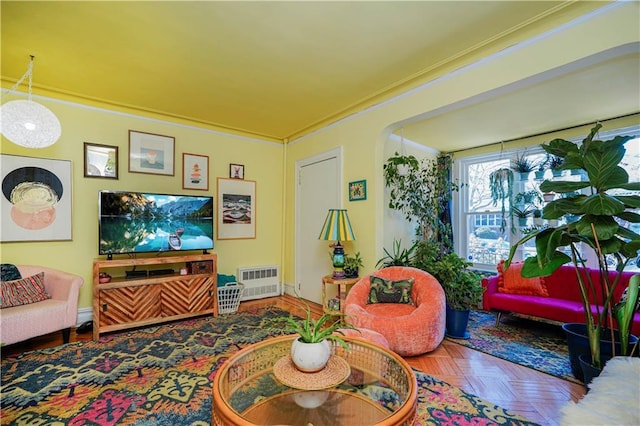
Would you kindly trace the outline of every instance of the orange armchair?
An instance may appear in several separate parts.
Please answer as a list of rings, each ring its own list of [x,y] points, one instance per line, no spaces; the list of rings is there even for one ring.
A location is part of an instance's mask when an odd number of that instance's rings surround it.
[[[445,295],[439,282],[430,274],[417,268],[393,266],[381,269],[371,274],[389,280],[400,280],[412,277],[414,281],[411,293],[412,304],[396,303],[385,303],[367,304],[370,288],[370,276],[364,277],[353,286],[346,297],[345,308],[346,322],[356,327],[373,330],[381,334],[387,339],[390,349],[403,356],[412,356],[429,352],[437,348],[444,338],[445,328]]]

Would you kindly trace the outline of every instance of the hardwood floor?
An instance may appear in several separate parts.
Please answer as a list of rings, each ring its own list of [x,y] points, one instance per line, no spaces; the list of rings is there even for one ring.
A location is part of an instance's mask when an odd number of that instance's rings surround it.
[[[468,348],[445,339],[438,349],[430,353],[414,357],[406,357],[405,360],[413,367],[514,412],[542,425],[558,425],[560,421],[560,409],[570,400],[576,401],[584,395],[584,389],[582,385],[563,380]],[[62,336],[60,332],[2,348],[2,354],[15,353],[51,347],[62,344]],[[242,302],[239,309],[241,311],[267,306],[275,306],[298,315],[304,315],[303,311],[298,307],[293,297],[286,296]],[[92,338],[91,331],[80,335],[74,329],[71,334],[71,341],[86,341]],[[321,305],[311,304],[313,315],[320,315],[322,311]]]

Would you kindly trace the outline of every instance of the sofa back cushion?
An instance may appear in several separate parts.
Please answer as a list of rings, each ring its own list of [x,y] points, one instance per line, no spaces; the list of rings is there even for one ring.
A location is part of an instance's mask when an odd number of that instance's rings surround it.
[[[504,266],[505,261],[501,260],[497,266],[498,274],[498,291],[503,293],[542,296],[549,296],[544,278],[525,278],[521,276],[521,272],[523,264],[522,262],[512,262],[509,267],[505,271]]]
[[[564,265],[559,268],[549,277],[545,277],[545,281],[550,297],[568,300],[579,301],[581,299],[575,267],[569,265]],[[632,272],[623,272],[619,283],[614,292],[614,302],[617,302],[624,291],[628,286],[629,280],[633,274]],[[599,289],[599,269],[588,269],[580,268],[580,272],[585,280],[588,272],[595,286]],[[597,295],[590,299],[592,304],[597,304],[602,305],[603,299],[601,292],[597,291]],[[609,275],[612,282],[617,273],[609,271]]]

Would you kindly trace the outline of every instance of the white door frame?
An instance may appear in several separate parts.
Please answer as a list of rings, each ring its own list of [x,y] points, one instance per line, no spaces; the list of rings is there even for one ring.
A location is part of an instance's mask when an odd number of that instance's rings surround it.
[[[330,159],[335,157],[337,161],[338,167],[337,186],[336,190],[338,195],[340,205],[335,208],[342,208],[343,198],[342,186],[343,176],[343,150],[341,145],[330,150],[312,156],[295,161],[295,249],[294,253],[295,257],[295,280],[293,284],[296,291],[299,291],[300,281],[301,281],[300,258],[301,245],[299,240],[300,230],[300,219],[299,221],[300,209],[299,202],[300,198],[299,194],[300,188],[299,181],[301,168],[312,164]],[[318,276],[318,281],[322,278]],[[317,232],[320,233],[320,228]]]

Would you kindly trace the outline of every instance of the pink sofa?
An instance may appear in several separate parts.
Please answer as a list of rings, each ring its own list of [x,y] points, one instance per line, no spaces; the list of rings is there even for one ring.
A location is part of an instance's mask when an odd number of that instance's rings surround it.
[[[580,297],[576,274],[574,267],[564,265],[544,280],[549,296],[528,295],[503,293],[498,291],[499,276],[493,276],[483,279],[482,284],[486,289],[483,296],[483,308],[488,311],[497,311],[499,316],[502,312],[515,313],[565,323],[584,323],[584,312]],[[619,300],[621,294],[628,285],[629,280],[633,273],[625,271],[614,293],[615,301]],[[632,334],[640,337],[640,313],[636,312],[632,324]],[[588,270],[593,280],[597,280],[599,270]],[[603,300],[599,299],[595,303],[601,304]]]
[[[0,342],[4,345],[15,343],[46,334],[61,330],[63,331],[63,342],[68,343],[70,334],[70,328],[76,325],[77,318],[79,290],[83,284],[83,279],[79,276],[50,268],[38,266],[16,265],[22,277],[27,277],[44,271],[44,285],[47,293],[51,295],[51,299],[29,304],[0,309]]]

